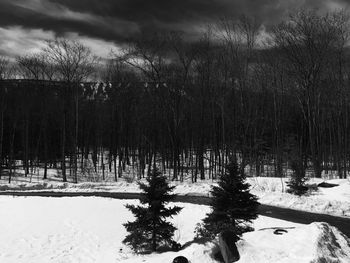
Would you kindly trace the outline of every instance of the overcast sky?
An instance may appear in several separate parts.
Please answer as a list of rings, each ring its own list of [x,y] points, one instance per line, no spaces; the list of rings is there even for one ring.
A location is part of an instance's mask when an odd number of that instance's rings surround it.
[[[62,36],[80,40],[90,47],[97,55],[106,56],[113,47],[122,44],[128,39],[141,33],[157,30],[176,30],[183,31],[187,37],[195,37],[204,29],[206,24],[216,20],[221,17],[236,17],[242,14],[246,14],[257,18],[259,22],[268,27],[275,24],[288,15],[290,11],[300,8],[316,8],[322,11],[349,7],[350,1],[346,0],[0,0],[0,54],[12,57],[28,52],[35,52],[41,48],[44,40]]]

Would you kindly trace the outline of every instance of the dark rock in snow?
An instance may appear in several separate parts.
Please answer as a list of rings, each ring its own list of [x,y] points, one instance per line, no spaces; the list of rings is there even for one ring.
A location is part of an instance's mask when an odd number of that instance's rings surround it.
[[[325,182],[321,182],[323,183],[319,183],[318,186],[319,187],[327,188],[331,188],[336,186],[340,186],[337,184],[333,184]]]
[[[171,248],[172,250],[177,252],[178,251],[181,249],[182,245],[181,244],[176,242],[172,242],[171,244]]]
[[[173,263],[189,263],[188,259],[186,257],[182,256],[180,256],[176,257],[173,261]]]
[[[220,249],[218,252],[217,250],[217,252],[213,254],[213,258],[217,261],[220,262],[224,262],[224,260],[222,256]]]
[[[288,231],[284,229],[276,229],[276,231],[275,229],[273,233],[276,235],[282,235],[283,233],[287,233]]]
[[[235,233],[231,231],[222,231],[219,235],[219,244],[221,252],[223,258],[225,263],[230,263],[238,261],[240,257],[237,247],[235,243],[237,241],[237,237]]]

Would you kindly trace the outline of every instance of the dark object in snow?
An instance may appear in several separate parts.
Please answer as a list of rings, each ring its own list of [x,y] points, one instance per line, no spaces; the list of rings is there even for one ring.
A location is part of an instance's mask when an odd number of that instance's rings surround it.
[[[318,186],[319,187],[328,188],[330,188],[335,187],[340,185],[338,184],[333,184],[325,182],[321,182],[323,183],[319,183]]]
[[[222,231],[219,235],[219,244],[221,252],[223,258],[225,263],[230,263],[238,261],[240,258],[240,256],[236,245],[235,242],[237,239],[236,234],[232,231],[226,230],[228,231]]]
[[[186,257],[182,256],[180,256],[176,257],[173,261],[173,263],[189,263],[188,259]]]
[[[284,233],[288,233],[288,231],[284,229],[276,229],[276,231],[275,229],[273,233],[276,235],[282,235]]]
[[[182,246],[181,244],[174,241],[172,241],[171,244],[171,249],[176,252],[180,250]]]
[[[295,229],[295,227],[270,227],[266,228],[262,228],[257,231],[272,230],[270,229],[275,230],[282,230],[291,229]]]
[[[215,253],[214,253],[213,257],[216,261],[220,262],[224,262],[224,260],[220,250],[219,250]]]

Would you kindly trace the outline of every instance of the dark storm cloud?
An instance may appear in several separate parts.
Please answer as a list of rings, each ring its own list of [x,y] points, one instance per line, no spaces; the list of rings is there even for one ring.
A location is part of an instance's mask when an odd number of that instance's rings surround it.
[[[132,21],[128,22],[120,20],[118,17],[101,17],[97,16],[91,12],[84,13],[84,12],[70,10],[68,6],[52,3],[46,0],[14,0],[14,1],[0,0],[0,27],[17,26],[21,26],[25,28],[37,28],[45,30],[51,30],[60,35],[61,35],[67,32],[76,32],[85,35],[105,39],[109,39],[118,40],[129,36],[138,30],[136,25]]]
[[[342,7],[347,5],[347,1],[333,0],[295,0],[291,1],[281,0],[50,0],[0,0],[0,26],[18,25],[29,28],[40,28],[53,31],[59,34],[66,32],[77,32],[84,35],[110,40],[120,41],[145,30],[182,30],[189,33],[199,26],[225,16],[236,17],[242,14],[246,14],[257,17],[261,23],[270,24],[276,23],[292,9],[301,7],[327,9],[332,5]]]
[[[267,26],[278,23],[292,10],[300,8],[316,8],[322,11],[339,8],[345,8],[350,4],[345,0],[0,0],[0,29],[6,30],[13,27],[21,28],[25,30],[40,30],[51,32],[55,35],[77,34],[84,37],[108,41],[121,44],[126,40],[139,34],[151,31],[171,30],[184,31],[186,36],[192,38],[196,36],[204,29],[206,24],[217,20],[221,17],[230,17],[235,18],[243,14],[256,17],[259,22]]]
[[[94,0],[80,0],[76,1],[68,0],[51,0],[56,3],[65,6],[73,10],[79,12],[89,12],[102,16],[106,16],[117,17],[127,21],[132,21],[136,23],[140,29],[147,28],[153,28],[157,29],[168,28],[180,28],[186,31],[188,26],[196,25],[210,22],[224,16],[235,17],[245,14],[256,17],[261,22],[267,24],[273,24],[278,22],[292,10],[303,7],[308,8],[328,9],[332,7],[345,7],[347,1],[337,0],[116,0],[106,0],[102,1]]]

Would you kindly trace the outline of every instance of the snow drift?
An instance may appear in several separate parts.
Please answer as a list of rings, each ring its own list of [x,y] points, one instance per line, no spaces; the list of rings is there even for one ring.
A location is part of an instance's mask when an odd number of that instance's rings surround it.
[[[138,263],[160,263],[171,262],[174,257],[182,255],[186,257],[193,263],[214,263],[213,254],[218,248],[216,242],[209,242],[202,244],[193,242],[195,225],[209,212],[209,206],[188,204],[178,204],[184,208],[179,215],[172,219],[178,230],[175,234],[175,240],[186,246],[182,251],[145,255],[137,255],[121,243],[127,232],[122,224],[133,219],[131,213],[123,206],[128,203],[137,204],[137,200],[121,200],[91,197],[57,198],[25,197],[16,197],[0,196],[0,262],[9,263],[104,263],[115,262]],[[281,220],[261,216],[253,222],[256,231],[244,234],[243,239],[238,244],[238,248],[241,255],[240,263],[278,263],[282,262],[287,263],[346,263],[350,262],[350,241],[335,228],[325,223],[313,223],[309,225],[303,225]],[[278,236],[273,233],[276,227],[286,228],[288,232]]]
[[[304,263],[346,263],[350,262],[350,240],[335,228],[325,223],[321,223],[317,222],[312,224],[299,226],[294,229],[288,229],[288,233],[281,235],[277,235],[273,234],[274,229],[265,229],[245,234],[244,239],[239,244],[239,248],[241,255],[241,259],[239,262],[249,263],[258,262],[274,262],[293,263],[297,262]]]

